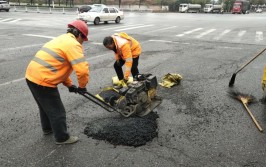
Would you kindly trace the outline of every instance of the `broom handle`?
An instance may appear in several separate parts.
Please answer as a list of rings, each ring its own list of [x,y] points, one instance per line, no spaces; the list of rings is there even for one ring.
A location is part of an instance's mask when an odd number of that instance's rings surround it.
[[[256,58],[263,53],[266,49],[265,47],[261,52],[254,56],[250,61],[245,64],[236,72],[234,73],[238,73],[239,72],[245,67],[249,64]]]
[[[263,130],[256,120],[252,113],[247,106],[246,103],[243,103],[243,104],[251,117],[253,121],[261,133]]]

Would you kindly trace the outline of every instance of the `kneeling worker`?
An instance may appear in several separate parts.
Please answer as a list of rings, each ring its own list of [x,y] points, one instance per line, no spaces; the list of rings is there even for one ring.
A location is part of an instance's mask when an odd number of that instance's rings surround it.
[[[35,56],[29,64],[26,71],[26,82],[39,108],[41,124],[44,135],[53,133],[57,144],[71,144],[78,141],[78,137],[74,136],[70,136],[67,130],[66,118],[66,114],[64,106],[61,100],[57,85],[63,83],[69,90],[69,92],[82,93],[87,92],[86,88],[89,78],[89,66],[87,61],[85,60],[82,47],[82,43],[88,40],[87,36],[88,34],[88,26],[83,21],[77,20],[69,23],[67,33],[55,38],[47,43],[37,52]],[[78,89],[72,82],[70,76],[73,70],[75,71],[79,85]]]
[[[115,54],[115,59],[114,68],[118,77],[121,86],[125,84],[128,80],[131,73],[134,79],[139,74],[138,65],[139,57],[141,53],[141,47],[138,41],[124,32],[120,32],[122,33],[117,33],[110,36],[105,37],[103,41],[103,45],[110,50],[113,50]],[[124,65],[125,63],[125,73],[123,74],[122,66]]]

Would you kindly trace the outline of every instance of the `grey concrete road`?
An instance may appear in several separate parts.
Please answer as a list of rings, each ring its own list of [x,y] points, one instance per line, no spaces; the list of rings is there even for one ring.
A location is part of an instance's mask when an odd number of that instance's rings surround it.
[[[152,73],[160,80],[166,73],[177,73],[183,76],[181,84],[170,89],[159,87],[158,92],[164,99],[162,104],[154,111],[158,113],[158,137],[141,147],[114,146],[110,143],[89,138],[83,134],[86,123],[100,119],[106,119],[119,116],[115,113],[109,113],[79,95],[69,93],[67,89],[60,84],[59,88],[67,113],[67,119],[70,133],[80,137],[80,142],[66,146],[59,146],[55,145],[53,136],[43,136],[40,126],[39,116],[36,104],[25,83],[24,76],[27,65],[43,44],[52,38],[66,32],[66,24],[75,19],[76,14],[51,14],[16,12],[0,12],[0,107],[0,166],[81,166],[141,166],[146,167],[163,166],[167,167],[186,166],[196,167],[201,166],[211,167],[216,166],[252,166],[261,167],[266,166],[266,137],[264,133],[260,133],[243,107],[241,103],[227,96],[228,84],[232,74],[257,53],[265,47],[265,14],[234,15],[228,14],[205,14],[153,13],[126,13],[126,17],[120,24],[110,23],[96,26],[89,24],[90,31],[89,42],[83,44],[86,58],[90,64],[90,82],[87,88],[92,93],[97,93],[102,88],[111,84],[111,77],[115,75],[113,67],[113,53],[105,49],[101,44],[104,37],[120,31],[126,32],[139,40],[143,48],[139,68],[142,73]],[[259,100],[264,96],[260,83],[266,59],[265,54],[263,54],[239,73],[236,78],[234,88],[244,93],[251,94]],[[265,105],[259,102],[249,106],[262,128],[266,128]],[[76,81],[74,74],[72,78]]]

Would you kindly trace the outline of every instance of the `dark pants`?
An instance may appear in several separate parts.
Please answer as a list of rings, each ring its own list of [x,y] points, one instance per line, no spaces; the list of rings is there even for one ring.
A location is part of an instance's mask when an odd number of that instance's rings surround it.
[[[52,130],[54,134],[54,136],[57,142],[61,142],[65,141],[69,139],[69,135],[67,131],[66,120],[66,116],[65,109],[61,100],[59,92],[57,88],[52,88],[39,85],[36,84],[26,79],[27,84],[39,108],[41,124],[42,128],[43,131],[47,131]]]
[[[122,59],[119,59],[118,63],[117,61],[115,61],[114,66],[114,68],[118,77],[119,81],[120,80],[124,79],[124,75],[123,72],[122,67],[125,63],[126,62]],[[131,73],[133,77],[137,76],[139,73],[138,67],[138,63],[139,57],[135,58],[133,58],[133,62],[131,70]]]

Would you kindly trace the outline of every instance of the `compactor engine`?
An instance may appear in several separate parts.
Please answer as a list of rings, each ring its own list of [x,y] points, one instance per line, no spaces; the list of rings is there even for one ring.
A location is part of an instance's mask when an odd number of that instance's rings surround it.
[[[141,75],[137,75],[139,76],[131,83],[126,87],[124,87],[120,89],[116,89],[112,87],[108,87],[106,88],[95,97],[97,97],[116,109],[119,113],[126,117],[132,116],[133,115],[144,116],[151,112],[152,110],[160,104],[162,100],[158,95],[157,97],[157,91],[156,91],[158,83],[157,80],[156,76],[154,76],[150,74],[146,74]]]

